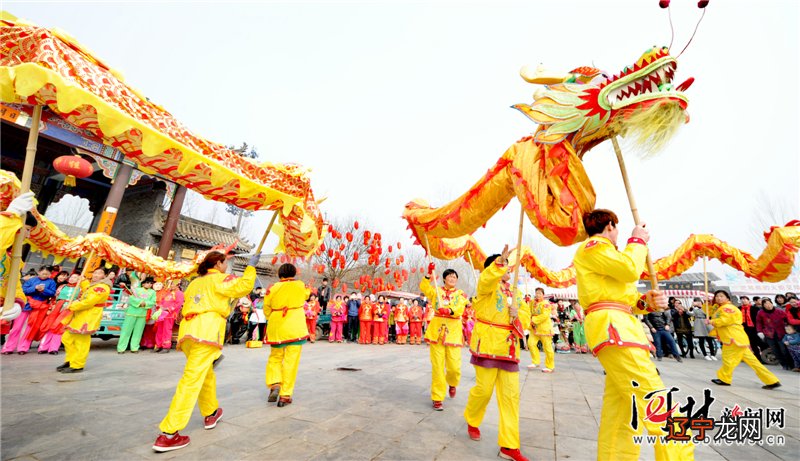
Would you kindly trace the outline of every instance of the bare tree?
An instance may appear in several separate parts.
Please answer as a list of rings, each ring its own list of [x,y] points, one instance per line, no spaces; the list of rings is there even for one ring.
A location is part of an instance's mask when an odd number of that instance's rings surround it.
[[[752,226],[750,233],[753,239],[759,246],[764,244],[764,232],[769,230],[771,226],[781,226],[790,221],[800,216],[800,210],[798,210],[798,202],[787,197],[777,197],[769,195],[764,189],[760,189],[756,197],[756,205],[750,220]]]
[[[352,217],[332,218],[329,222],[333,229],[342,234],[341,239],[336,239],[333,232],[327,232],[324,241],[325,250],[311,258],[315,265],[323,265],[325,269],[323,275],[330,280],[337,280],[347,283],[355,282],[361,275],[367,274],[372,277],[376,275],[378,268],[367,263],[369,244],[364,243],[364,234],[367,229],[365,225],[360,224],[358,229],[354,228],[356,220]],[[341,265],[339,255],[344,256],[344,265]],[[352,236],[350,242],[347,238],[348,234]],[[357,252],[359,260],[354,259]]]

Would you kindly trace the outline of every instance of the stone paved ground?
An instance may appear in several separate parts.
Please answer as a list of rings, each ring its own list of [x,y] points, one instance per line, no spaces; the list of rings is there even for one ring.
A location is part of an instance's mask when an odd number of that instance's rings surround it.
[[[469,441],[462,413],[475,374],[463,350],[462,383],[454,400],[447,399],[445,412],[432,412],[429,399],[429,364],[426,346],[366,346],[319,343],[304,347],[294,404],[283,409],[266,405],[264,370],[269,349],[225,348],[225,359],[218,369],[218,394],[225,411],[224,420],[213,431],[205,431],[197,410],[184,433],[193,438],[189,448],[166,454],[155,454],[151,449],[160,419],[164,416],[185,361],[181,353],[116,355],[114,341],[95,340],[86,371],[78,375],[60,375],[53,370],[64,358],[47,355],[2,356],[1,456],[3,460],[48,460],[215,459],[326,460],[330,459],[433,460],[497,459],[497,408],[493,400],[482,427],[483,441]],[[588,460],[594,457],[604,378],[598,362],[589,355],[557,355],[557,372],[548,376],[537,371],[521,372],[521,436],[523,452],[535,460]],[[751,370],[742,364],[736,371],[734,387],[713,389],[716,399],[711,413],[718,415],[723,406],[787,408],[784,430],[767,432],[786,436],[784,446],[704,446],[697,449],[697,460],[800,460],[800,374],[776,370],[785,386],[775,391],[763,391]],[[699,398],[720,363],[687,359],[682,365],[667,359],[658,365],[667,384],[681,387],[680,402],[689,394]],[[652,449],[644,448],[642,459],[653,459]],[[340,367],[355,368],[359,371],[339,371]],[[526,354],[523,366],[531,361]]]

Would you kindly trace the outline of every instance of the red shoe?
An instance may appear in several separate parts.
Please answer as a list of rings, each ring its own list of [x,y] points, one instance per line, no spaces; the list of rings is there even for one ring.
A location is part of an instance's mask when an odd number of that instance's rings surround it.
[[[157,438],[152,448],[157,452],[166,452],[180,449],[186,447],[190,442],[190,438],[187,436],[182,436],[177,432],[171,437],[162,433]]]
[[[292,402],[292,397],[290,396],[280,396],[279,401],[278,399],[277,407],[283,407],[291,404]]]
[[[207,430],[213,429],[221,419],[223,414],[223,410],[220,406],[215,412],[208,416],[204,417],[204,428]]]
[[[443,405],[442,401],[433,401],[433,409],[436,411],[443,411]]]
[[[479,441],[481,438],[481,434],[479,428],[468,425],[468,434],[470,439],[475,441]]]
[[[454,386],[449,386],[449,390],[448,390],[450,398],[455,398],[456,394],[456,387]]]
[[[529,459],[521,454],[520,449],[516,449],[502,448],[502,446],[499,453],[499,457],[515,461],[529,461]]]

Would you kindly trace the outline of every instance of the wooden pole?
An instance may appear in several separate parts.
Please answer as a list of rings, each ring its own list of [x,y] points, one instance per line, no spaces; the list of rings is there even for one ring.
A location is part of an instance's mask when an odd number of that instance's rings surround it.
[[[640,219],[637,208],[630,184],[627,172],[621,150],[615,137],[612,137],[611,140],[616,154],[623,180],[629,202],[635,225],[640,225]],[[648,249],[646,260],[649,276],[653,290],[658,290],[658,282],[654,266]]]
[[[5,310],[13,308],[15,299],[16,287],[20,280],[20,271],[22,255],[22,247],[24,243],[25,235],[24,223],[26,215],[20,216],[23,226],[15,237],[12,248],[12,256],[10,272],[8,275],[8,282],[3,305],[0,309],[0,314]],[[42,109],[42,105],[36,105],[33,110],[31,127],[29,133],[23,170],[21,181],[20,195],[29,191],[35,162]]]
[[[255,252],[256,255],[261,252],[263,247],[277,217],[280,210],[275,210],[275,211],[261,240]]]
[[[478,277],[476,273],[476,269],[475,269],[471,254],[468,250],[467,254],[470,266],[471,273],[473,274],[473,279],[475,286],[475,292],[477,296],[477,291]]]
[[[707,318],[710,317],[710,310],[708,302],[708,284],[707,267],[706,262],[707,264],[707,258],[705,255],[703,258],[704,288],[703,308],[706,314]]]
[[[522,251],[522,240],[524,220],[525,216],[524,207],[521,202],[521,207],[518,231],[518,235],[516,251],[516,258],[513,278],[512,293],[516,292],[519,278],[519,268],[521,263]],[[512,295],[513,302],[513,306],[518,309],[516,296]],[[515,316],[511,318],[512,321],[517,317]]]
[[[517,315],[510,317],[510,323],[513,324],[518,317],[518,310],[519,308],[516,294],[519,277],[519,268],[521,264],[522,252],[522,242],[523,230],[525,215],[523,203],[520,202],[521,207],[518,231],[517,247],[516,252],[517,252],[514,271],[513,284],[511,288],[512,296],[512,306],[514,306],[517,312]],[[528,346],[526,338],[524,334],[524,330],[527,326],[522,326],[523,329],[521,338],[523,343],[523,348],[528,350]]]
[[[442,306],[440,295],[438,288],[438,284],[435,272],[432,276],[436,293],[437,308],[441,308]],[[427,256],[428,256],[429,265],[432,264],[432,256],[430,251],[429,242],[427,234],[425,236]]]

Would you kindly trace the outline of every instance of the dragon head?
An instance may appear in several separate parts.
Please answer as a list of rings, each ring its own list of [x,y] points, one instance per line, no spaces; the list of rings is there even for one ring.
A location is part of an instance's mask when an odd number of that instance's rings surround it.
[[[645,52],[632,66],[625,67],[619,74],[612,77],[593,67],[579,67],[564,75],[548,75],[540,68],[533,72],[524,67],[520,73],[527,82],[546,85],[535,93],[533,105],[520,104],[513,106],[541,126],[533,136],[538,143],[555,144],[568,141],[580,157],[595,145],[610,137],[632,135],[646,150],[655,151],[662,147],[680,125],[689,120],[685,112],[689,101],[683,92],[693,83],[692,77],[676,87],[671,83],[678,63],[666,47],[653,47]]]

